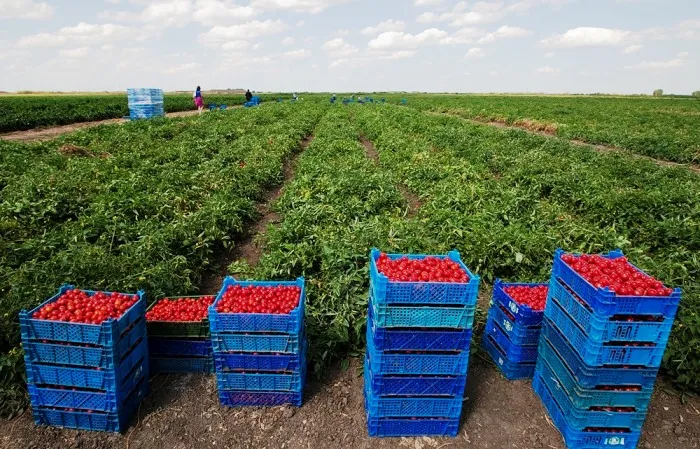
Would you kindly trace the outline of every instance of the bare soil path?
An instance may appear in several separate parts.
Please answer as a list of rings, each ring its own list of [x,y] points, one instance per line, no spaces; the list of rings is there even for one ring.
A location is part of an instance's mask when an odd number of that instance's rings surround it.
[[[648,160],[660,166],[669,167],[681,167],[686,168],[696,173],[700,173],[700,165],[692,163],[686,164],[679,163],[657,159],[636,153],[624,148],[589,143],[581,140],[573,139],[567,139],[559,136],[552,132],[530,129],[524,126],[511,125],[498,121],[479,120],[470,118],[466,118],[456,114],[432,112],[427,112],[432,115],[447,116],[457,118],[470,123],[479,125],[488,126],[504,129],[518,130],[544,137],[564,140],[574,145],[587,147],[602,153],[609,152],[621,152],[635,158]]]
[[[50,140],[59,136],[65,134],[81,129],[108,124],[119,124],[128,122],[129,119],[117,118],[98,121],[83,122],[60,126],[55,127],[39,128],[2,134],[0,134],[0,139],[23,142],[38,141],[43,141]],[[165,117],[179,117],[195,115],[199,112],[196,110],[189,110],[179,112],[167,113]]]
[[[346,449],[565,449],[562,439],[550,423],[543,407],[527,381],[510,382],[504,379],[493,365],[474,355],[471,363],[459,436],[455,438],[402,438],[384,439],[368,438],[362,390],[363,381],[359,372],[360,360],[352,360],[348,371],[335,370],[321,380],[309,380],[305,393],[305,404],[299,409],[288,407],[262,408],[224,408],[219,406],[214,375],[160,375],[152,379],[150,395],[145,399],[127,431],[122,435],[38,427],[33,424],[30,411],[16,419],[0,422],[0,449],[205,449],[215,448],[248,449]],[[654,395],[639,449],[700,448],[700,398],[690,398],[684,405],[678,397],[667,393],[662,380]]]

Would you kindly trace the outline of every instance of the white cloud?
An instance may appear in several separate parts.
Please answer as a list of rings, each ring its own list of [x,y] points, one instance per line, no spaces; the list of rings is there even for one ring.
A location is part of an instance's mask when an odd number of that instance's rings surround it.
[[[46,2],[36,2],[32,0],[0,0],[0,18],[7,19],[20,19],[39,20],[48,18],[52,16],[54,11],[54,8]]]
[[[170,75],[179,73],[188,72],[201,68],[201,64],[194,62],[179,64],[167,67],[163,69],[162,73]]]
[[[80,43],[92,43],[102,41],[138,40],[146,37],[146,34],[141,30],[120,25],[110,24],[89,24],[82,22],[75,26],[65,27],[54,33],[41,33],[33,35],[23,36],[18,40],[16,45],[21,48],[36,47],[53,47],[65,45],[73,42]]]
[[[284,52],[283,56],[287,58],[298,59],[302,59],[307,58],[311,56],[311,52],[309,50],[305,49],[297,49],[299,50],[295,50]]]
[[[559,68],[555,68],[548,66],[544,66],[537,69],[536,72],[542,74],[556,74],[560,73],[560,69]]]
[[[486,54],[483,50],[483,49],[476,47],[472,47],[474,48],[470,48],[465,56],[467,58],[471,59],[478,58],[482,58],[486,56]]]
[[[345,28],[340,28],[342,29],[337,29],[333,34],[334,36],[338,36],[342,37],[347,36],[350,34],[350,30]]]
[[[346,58],[340,58],[335,60],[330,63],[329,67],[334,68],[335,68],[348,63],[350,61]]]
[[[102,51],[111,51],[115,48],[114,45],[110,44],[104,44],[106,45],[102,45],[101,48]]]
[[[639,44],[634,44],[636,45],[631,45],[624,48],[622,51],[623,54],[631,54],[636,53],[641,50],[644,46]]]
[[[264,44],[262,43],[257,43],[253,45],[252,48],[253,51],[257,51],[263,48],[264,46]]]
[[[397,32],[384,32],[367,44],[369,48],[375,50],[388,50],[411,49],[416,49],[422,45],[438,43],[442,39],[448,36],[445,31],[433,28],[431,28],[415,35],[409,33]]]
[[[678,53],[677,54],[677,58],[684,58],[688,56],[690,54],[687,52],[680,52]]]
[[[528,10],[540,4],[546,5],[557,6],[569,0],[519,0],[508,3],[502,1],[477,1],[473,3],[469,3],[461,1],[454,5],[450,11],[437,13],[431,11],[425,12],[417,17],[417,22],[421,23],[442,22],[447,22],[452,26],[466,26],[493,23],[503,19],[510,14],[520,13]]]
[[[221,47],[222,49],[228,51],[239,51],[246,50],[250,45],[248,41],[240,40],[233,40],[225,43]]]
[[[358,52],[357,48],[350,44],[345,42],[343,38],[339,37],[328,41],[323,44],[322,48],[331,55],[337,58],[348,56],[354,54]]]
[[[286,37],[281,41],[282,45],[287,46],[293,45],[295,43],[295,39],[292,37],[288,37],[290,36]]]
[[[69,58],[83,58],[87,56],[89,52],[89,47],[81,47],[79,48],[61,50],[59,53],[61,56]]]
[[[490,33],[479,39],[478,43],[482,44],[485,43],[490,43],[495,41],[501,39],[515,38],[528,36],[532,34],[532,31],[523,28],[504,25],[500,27],[494,32]]]
[[[176,0],[167,2],[158,2],[149,4],[138,16],[142,22],[150,23],[160,28],[171,26],[182,26],[189,22],[194,14],[193,6],[190,0]]]
[[[120,3],[120,0],[105,0],[106,3],[116,5]]]
[[[666,61],[652,61],[650,62],[644,61],[638,64],[625,66],[625,69],[630,70],[658,70],[676,68],[680,67],[684,65],[684,61],[679,58]]]
[[[284,31],[289,28],[285,23],[278,19],[278,20],[253,21],[238,25],[234,25],[226,27],[222,26],[217,26],[212,28],[207,32],[199,35],[199,41],[204,44],[216,45],[233,40],[241,40],[250,39],[262,36],[276,34]]]
[[[630,31],[615,29],[587,27],[578,27],[580,28],[571,29],[562,34],[556,35],[542,40],[541,43],[548,47],[565,48],[599,46],[617,46],[625,44],[633,37]]]
[[[395,60],[409,58],[415,55],[415,51],[411,50],[403,50],[399,51],[393,52],[388,55],[382,56],[381,59]]]
[[[483,33],[480,29],[467,27],[459,30],[447,37],[441,39],[440,43],[449,45],[452,44],[468,44],[472,43],[475,38],[483,34]]]
[[[269,11],[280,10],[290,10],[298,12],[305,12],[315,14],[319,13],[330,7],[346,3],[352,0],[253,0],[250,5],[255,8],[258,8]]]
[[[205,25],[220,25],[229,24],[233,22],[243,21],[252,19],[259,12],[249,6],[242,6],[238,5],[232,1],[210,0],[198,0],[194,6],[194,11],[191,17],[196,21]]]
[[[406,25],[404,21],[389,19],[379,23],[375,26],[369,26],[364,28],[361,33],[365,35],[373,35],[378,34],[383,32],[394,31],[403,31]]]
[[[414,0],[414,5],[418,7],[425,6],[432,6],[441,4],[444,0]]]

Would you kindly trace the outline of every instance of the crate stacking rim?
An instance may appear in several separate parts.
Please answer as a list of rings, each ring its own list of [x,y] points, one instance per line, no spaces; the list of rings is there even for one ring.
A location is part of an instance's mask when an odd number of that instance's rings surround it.
[[[171,321],[149,320],[147,322],[148,333],[149,337],[182,337],[179,339],[200,338],[208,338],[210,335],[210,329],[208,316],[199,321]],[[197,299],[207,296],[213,295],[198,295],[196,296],[185,296],[165,297],[155,301],[148,306],[145,312],[149,312],[154,306],[162,301],[172,301],[180,298]]]
[[[448,398],[452,397],[463,396],[465,389],[467,376],[466,373],[456,376],[450,376],[434,375],[430,376],[422,375],[412,375],[380,374],[375,371],[367,355],[364,364],[364,372],[368,373],[364,380],[371,385],[371,392],[377,396],[424,396],[443,397]]]

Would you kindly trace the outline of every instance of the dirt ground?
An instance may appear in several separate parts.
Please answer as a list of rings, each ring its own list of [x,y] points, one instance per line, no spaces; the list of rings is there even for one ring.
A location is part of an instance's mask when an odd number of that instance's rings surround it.
[[[211,448],[262,449],[284,448],[291,449],[334,448],[383,449],[398,448],[421,449],[565,449],[562,438],[549,422],[544,409],[527,381],[509,382],[502,377],[493,364],[475,356],[470,368],[459,436],[455,438],[404,438],[382,439],[368,437],[362,392],[363,380],[359,372],[360,360],[352,360],[347,371],[335,370],[322,380],[309,380],[305,393],[305,402],[301,408],[282,407],[268,408],[226,408],[219,406],[214,375],[159,375],[152,379],[150,395],[146,399],[124,435],[35,427],[29,410],[14,420],[0,422],[0,449],[96,449],[100,448],[157,449],[188,449]],[[700,399],[691,397],[685,404],[659,381],[644,429],[644,436],[639,449],[696,448],[700,446]]]
[[[34,141],[41,141],[50,140],[59,136],[65,134],[81,129],[106,124],[116,124],[128,122],[128,119],[116,118],[118,119],[111,119],[98,121],[84,122],[55,127],[45,128],[38,128],[29,130],[12,132],[4,134],[0,134],[0,139],[23,142]],[[193,115],[199,111],[193,110],[185,111],[171,113],[167,113],[165,117],[177,117]]]

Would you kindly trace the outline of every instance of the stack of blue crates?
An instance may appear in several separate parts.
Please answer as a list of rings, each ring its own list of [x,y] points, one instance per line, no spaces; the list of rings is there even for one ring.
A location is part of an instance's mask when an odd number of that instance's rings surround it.
[[[620,296],[608,290],[594,287],[562,260],[563,251],[556,250],[533,386],[570,449],[595,449],[609,447],[632,449],[637,446],[657,375],[681,296],[680,288],[667,297],[631,296]],[[620,251],[613,251],[603,257],[614,259],[624,256]]]
[[[307,347],[304,323],[306,294],[304,279],[299,277],[296,281],[239,281],[227,276],[215,301],[209,308],[210,330],[214,354],[214,364],[220,401],[222,405],[230,407],[247,406],[270,406],[288,404],[301,407],[306,374],[306,357]],[[227,288],[237,284],[243,286],[298,286],[301,291],[298,306],[288,314],[220,313],[215,310]]]
[[[33,315],[44,305],[55,301],[65,292],[74,288],[70,285],[63,285],[57,294],[32,311],[22,311],[19,317],[26,367],[29,394],[35,423],[51,426],[98,431],[121,432],[126,428],[131,417],[148,391],[148,351],[146,333],[144,292],[138,292],[139,300],[117,320],[110,319],[98,325],[34,319]],[[97,292],[86,291],[90,296]]]
[[[149,354],[151,371],[153,374],[162,373],[213,373],[213,353],[208,318],[204,320],[197,322],[147,321],[147,328],[149,339]],[[180,297],[162,298],[160,301],[174,300]],[[150,305],[149,310],[157,303]]]
[[[520,304],[508,295],[503,289],[512,286],[523,286],[534,287],[548,284],[516,283],[504,283],[498,278],[493,286],[493,295],[483,338],[482,345],[500,369],[505,377],[510,380],[528,379],[534,376],[541,326],[544,313],[532,309],[526,305]]]
[[[127,91],[129,114],[130,120],[145,119],[156,117],[161,117],[165,115],[164,108],[164,98],[162,89],[140,88],[129,88]]]
[[[364,391],[369,435],[379,437],[416,436],[456,436],[458,431],[466,382],[473,321],[480,278],[470,272],[462,262],[457,251],[452,251],[446,255],[432,257],[447,258],[459,263],[469,276],[468,283],[414,282],[393,282],[379,272],[376,263],[381,253],[373,248],[370,254],[370,294],[367,327],[367,350],[364,369]],[[423,259],[425,255],[407,255],[412,259]],[[389,254],[389,258],[396,259],[405,255]]]
[[[261,98],[258,96],[253,96],[250,101],[248,101],[244,103],[244,107],[249,107],[258,106],[261,102]]]

